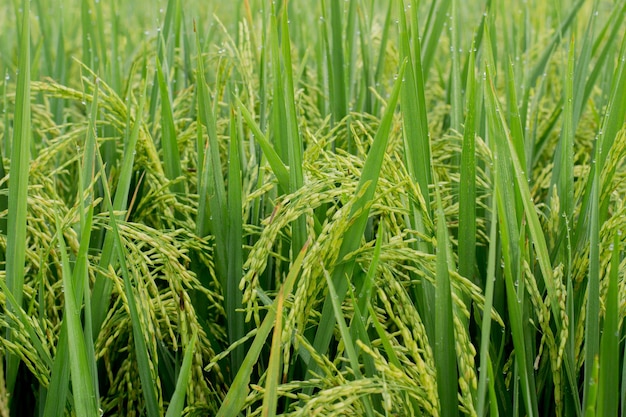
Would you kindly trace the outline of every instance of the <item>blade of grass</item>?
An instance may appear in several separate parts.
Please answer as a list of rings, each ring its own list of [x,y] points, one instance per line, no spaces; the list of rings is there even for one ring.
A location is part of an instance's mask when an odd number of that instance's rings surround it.
[[[587,378],[591,383],[588,390],[588,395],[585,408],[585,417],[595,417],[597,413],[598,387],[597,380],[598,382],[599,368],[599,361],[598,356],[595,356],[593,361],[589,368],[591,373]]]
[[[384,70],[384,65],[386,61],[387,53],[387,47],[390,29],[391,27],[393,7],[394,1],[389,1],[382,29],[381,37],[380,46],[378,53],[377,63],[374,77],[375,83],[374,85],[378,87],[381,83]],[[375,111],[374,114],[378,114]]]
[[[179,178],[182,174],[181,162],[179,152],[169,90],[167,82],[165,78],[161,62],[157,57],[157,78],[161,100],[161,144],[163,152],[164,171],[168,179],[173,180]],[[185,192],[183,183],[179,181],[171,184],[171,191],[178,195],[184,195]]]
[[[99,83],[96,78],[88,126],[82,168],[79,172],[79,181],[81,185],[81,191],[78,199],[80,206],[80,225],[81,237],[79,249],[76,259],[73,278],[76,286],[76,304],[80,306],[84,301],[84,341],[89,367],[89,373],[93,381],[93,392],[96,403],[96,407],[100,407],[100,400],[95,349],[94,344],[94,337],[89,270],[88,251],[90,247],[94,209],[93,202],[93,192],[90,188],[95,174],[95,153],[97,148],[96,127],[98,112]]]
[[[213,106],[205,76],[205,72],[198,31],[196,34],[196,43],[199,54],[197,61],[197,84],[198,92],[197,96],[198,114],[201,123],[207,131],[208,141],[202,143],[204,150],[208,150],[203,159],[197,163],[202,167],[202,176],[199,181],[199,207],[196,230],[197,234],[202,237],[212,232],[216,238],[216,242],[226,242],[227,231],[225,224],[227,201],[222,170],[219,143],[217,136],[216,116],[213,111]],[[226,258],[226,248],[218,244],[216,248],[218,252],[218,270],[225,276],[227,267],[223,264]]]
[[[626,88],[626,35],[622,39],[618,66],[613,74],[610,97],[606,107],[594,147],[600,148],[600,152],[596,154],[596,162],[602,167],[615,138],[623,123],[626,112],[626,96],[620,93]],[[577,224],[574,240],[575,249],[581,249],[588,241],[589,218],[591,211],[591,195],[593,179],[593,171],[596,167],[593,163],[591,167],[592,172],[588,177],[581,205],[579,220]],[[588,87],[592,87],[589,83],[598,76],[601,70],[601,66],[596,66],[589,78]],[[604,219],[608,203],[608,199],[600,203],[602,216]],[[607,59],[610,41],[601,54],[599,60]],[[622,16],[626,14],[626,3],[620,12]],[[611,172],[609,177],[614,176]],[[616,35],[617,31],[611,34]]]
[[[434,355],[437,374],[437,387],[441,416],[446,417],[458,416],[458,379],[456,353],[456,344],[454,332],[454,320],[452,298],[452,290],[448,267],[448,231],[439,191],[436,187],[437,215],[436,277],[435,282],[435,328]]]
[[[459,14],[456,0],[451,0],[451,9],[449,19],[450,40],[451,70],[450,82],[448,90],[450,97],[451,112],[450,128],[456,131],[460,132],[463,115],[463,108],[462,93],[463,89],[461,83],[461,68],[460,61],[461,49],[460,30],[461,28]]]
[[[278,23],[276,12],[276,5],[273,1],[269,21],[269,45],[273,83],[273,97],[271,113],[271,118],[269,127],[276,150],[283,161],[288,162],[289,158],[288,150],[289,146],[288,142],[287,127],[288,122],[285,106],[286,100],[284,96],[285,82],[283,78],[284,62],[281,62],[281,54],[280,43],[282,39],[279,33],[280,27]]]
[[[183,361],[178,378],[177,377],[176,387],[169,404],[165,417],[177,417],[182,415],[185,402],[186,393],[191,373],[192,360],[195,353],[195,347],[197,340],[197,335],[195,332],[185,350]]]
[[[621,374],[620,397],[620,408],[621,416],[626,415],[626,360],[622,364]],[[626,344],[622,351],[622,357],[626,356]]]
[[[601,130],[598,135],[599,149],[598,147],[598,158],[600,173],[607,159],[620,130],[622,130],[626,119],[626,94],[622,94],[626,89],[626,33],[622,39],[618,61],[618,66],[614,73],[611,85],[611,96],[606,111]],[[610,197],[609,193],[601,196],[600,207],[600,218],[602,222],[606,221]],[[607,175],[609,179],[613,178],[616,168],[613,168]]]
[[[428,226],[431,214],[429,188],[432,183],[431,159],[428,123],[426,107],[420,50],[420,40],[416,38],[418,30],[417,13],[411,13],[411,26],[414,38],[410,38],[403,1],[400,10],[400,49],[401,57],[407,60],[407,68],[404,77],[401,94],[401,101],[405,163],[412,180],[418,184],[425,204],[425,215],[418,201],[409,201],[409,216],[410,226],[421,234],[427,236],[431,234]],[[412,287],[413,297],[425,324],[429,338],[434,338],[434,323],[433,314],[434,286],[428,281],[423,281],[423,285]],[[425,253],[431,253],[430,244],[421,239],[412,246]],[[410,49],[413,43],[414,50]]]
[[[239,285],[243,272],[242,266],[243,260],[243,239],[241,157],[239,150],[241,145],[236,124],[236,117],[233,110],[231,117],[229,153],[228,186],[227,196],[228,202],[228,273],[225,291],[225,308],[229,340],[231,344],[245,336],[244,321],[244,314],[238,310],[242,310],[242,295]],[[233,374],[239,369],[244,357],[244,346],[241,345],[231,353],[231,362]]]
[[[617,416],[619,403],[619,370],[617,365],[620,360],[619,351],[620,335],[619,331],[621,319],[619,313],[619,293],[618,289],[619,279],[619,268],[621,253],[619,231],[614,234],[613,242],[610,247],[611,255],[610,271],[608,276],[609,282],[606,297],[606,306],[602,331],[599,364],[598,397],[598,415],[605,416]]]
[[[357,40],[359,36],[357,25],[358,11],[362,10],[362,0],[356,0],[347,3],[347,12],[344,8],[344,15],[346,16],[345,29],[345,52],[344,59],[348,58],[344,63],[344,69],[346,73],[345,84],[346,82],[346,115],[351,110],[361,111],[350,104],[351,100],[356,96],[355,85],[357,67],[356,63],[358,50],[357,45]],[[347,147],[350,151],[353,147],[349,139]],[[349,126],[349,118],[348,121],[348,134],[350,137]],[[364,56],[360,57],[364,60]],[[363,60],[363,65],[366,65]],[[331,17],[331,24],[333,23]],[[363,78],[361,75],[359,78]]]
[[[23,1],[22,7],[23,13],[20,42],[15,106],[13,139],[11,147],[11,163],[9,175],[9,183],[6,255],[6,282],[10,292],[15,299],[18,307],[22,305],[26,248],[27,203],[31,141],[30,76],[30,1]],[[13,392],[20,362],[19,358],[12,354],[6,354],[6,386],[9,393]],[[11,330],[7,329],[7,339],[12,342]]]
[[[372,32],[371,23],[371,19],[368,18],[366,8],[361,0],[359,4],[358,15],[358,24],[360,28],[356,31],[359,37],[361,56],[363,63],[363,72],[361,77],[355,81],[355,88],[358,86],[355,109],[358,112],[373,114],[373,93],[371,89],[375,84],[375,69],[373,66],[373,50],[372,43],[368,41]],[[353,74],[357,66],[352,62],[351,66]]]
[[[89,366],[87,376],[92,377],[92,386],[93,392],[89,393],[95,400],[95,405],[99,410],[100,400],[95,350],[94,348],[90,298],[88,264],[87,256],[92,230],[93,206],[91,204],[85,209],[81,209],[81,239],[72,278],[71,279],[75,285],[74,291],[75,305],[80,306],[84,298],[85,312],[85,320],[84,343],[86,359]],[[71,344],[77,343],[75,339],[70,342],[68,332],[69,320],[64,319],[62,323],[54,361],[51,372],[51,377],[43,412],[44,417],[54,417],[64,414],[67,396],[69,389],[71,361],[70,354]],[[87,142],[95,142],[95,138],[91,133]],[[84,182],[81,174],[81,182],[84,188],[88,188]],[[97,108],[97,100],[92,107]],[[89,159],[87,155],[85,151],[85,159]],[[96,147],[91,147],[93,153]]]
[[[283,293],[279,292],[276,298],[276,314],[268,366],[266,378],[265,391],[263,398],[262,409],[261,413],[262,417],[276,417],[278,399],[277,392],[280,381],[280,375],[282,351],[283,313]]]
[[[599,250],[600,242],[599,231],[600,227],[599,218],[599,197],[600,177],[598,165],[594,164],[596,168],[593,173],[590,201],[589,242],[589,268],[587,284],[586,318],[585,323],[585,332],[584,336],[585,344],[584,382],[583,389],[583,410],[595,409],[597,388],[597,372],[600,338],[600,255]],[[596,150],[596,161],[599,154]]]
[[[491,366],[489,356],[491,321],[491,316],[493,305],[493,300],[496,275],[495,276],[496,260],[497,235],[498,213],[495,197],[492,201],[491,211],[492,213],[489,244],[489,250],[485,294],[485,303],[483,309],[479,357],[480,365],[479,372],[478,391],[477,396],[478,402],[476,410],[478,416],[485,416],[487,388],[488,381],[493,385],[492,378],[487,377]],[[497,176],[497,171],[492,175]],[[495,182],[497,188],[497,178]],[[491,406],[498,405],[496,403]]]
[[[578,121],[583,110],[584,105],[588,100],[592,93],[594,88],[597,84],[602,72],[606,67],[606,63],[612,56],[611,52],[614,47],[614,43],[609,41],[604,46],[597,55],[597,59],[594,64],[585,84],[584,93],[582,98],[580,98],[581,104],[578,105],[575,120]],[[618,39],[620,31],[623,22],[626,17],[626,3],[620,4],[616,3],[611,15],[616,17],[614,22],[609,18],[606,24],[596,42],[592,48],[592,51],[599,49],[600,42],[603,38],[605,33],[608,32],[607,39]],[[577,71],[579,68],[581,73],[587,69],[584,66],[585,61],[577,60]],[[576,77],[575,84],[576,86],[580,85],[578,80],[584,76]],[[586,45],[583,42],[583,50],[581,54],[584,58],[585,48]],[[592,19],[598,14],[594,11]],[[613,23],[611,30],[609,28],[611,23]]]
[[[93,9],[91,0],[81,0],[81,13],[82,47],[82,62],[90,68],[92,68],[97,72],[99,68],[95,64],[97,61],[97,49],[98,45],[96,41],[95,30],[95,25],[92,19]]]
[[[351,214],[355,219],[344,235],[339,252],[338,258],[341,262],[333,272],[333,284],[341,303],[346,294],[352,268],[352,262],[342,262],[347,255],[359,247],[367,223],[369,212],[369,205],[373,200],[385,153],[390,134],[392,122],[402,85],[402,80],[405,71],[406,61],[401,66],[384,114],[365,162],[355,194],[359,197],[352,207]],[[327,352],[334,329],[334,314],[331,301],[326,299],[324,303],[321,316],[313,344],[318,353],[323,355]],[[312,363],[312,370],[318,369]]]
[[[433,61],[436,50],[439,45],[442,34],[452,1],[450,0],[439,0],[432,3],[430,15],[428,20],[425,26],[422,39],[424,39],[423,43],[424,47],[422,57],[422,65],[424,77],[427,81]],[[413,28],[417,31],[417,27]]]
[[[138,370],[144,399],[148,417],[157,417],[161,415],[161,407],[159,403],[151,365],[150,355],[142,329],[144,321],[140,318],[136,300],[126,260],[127,255],[121,239],[118,224],[118,220],[115,215],[113,205],[110,194],[108,183],[104,180],[104,202],[108,209],[110,225],[121,270],[124,284],[124,290],[130,313],[133,339]],[[100,164],[103,165],[100,154],[98,154]]]
[[[350,300],[354,309],[354,313],[349,326],[350,334],[354,341],[358,340],[366,346],[372,347],[372,343],[368,334],[366,324],[369,313],[368,309],[364,311],[359,308],[359,301],[354,295],[354,291],[349,291]],[[369,355],[365,355],[362,357],[365,377],[371,378],[376,375],[377,371],[373,360]],[[376,411],[382,411],[380,396],[374,396],[373,398]],[[354,346],[357,357],[361,351],[359,344],[355,343]]]
[[[62,260],[63,287],[66,295],[65,299],[64,320],[67,320],[67,330],[70,371],[75,408],[78,415],[87,417],[99,415],[96,400],[96,392],[93,385],[94,378],[91,373],[91,367],[88,361],[84,335],[80,321],[80,307],[76,302],[77,296],[73,273],[72,272],[62,230],[60,220],[55,212],[57,235],[57,241]],[[78,276],[82,278],[83,271],[79,271]]]
[[[180,6],[180,0],[168,0],[165,15],[162,26],[158,31],[159,35],[156,44],[157,51],[156,55],[158,60],[162,62],[172,62],[173,57],[169,53],[166,57],[167,48],[172,44],[171,39],[174,35],[174,28],[176,25],[176,19],[179,14]],[[152,88],[150,98],[149,116],[147,120],[152,121],[156,120],[156,115],[158,100],[159,89],[158,74],[154,74],[154,79],[152,83]],[[198,52],[199,54],[202,48],[198,48]]]
[[[425,92],[425,76],[427,69],[422,60],[421,40],[418,36],[419,29],[417,7],[413,7],[411,16],[412,39],[404,37],[402,41],[404,58],[408,59],[411,56],[405,76],[405,83],[401,100],[407,101],[401,104],[403,115],[403,120],[412,119],[417,120],[417,125],[411,127],[410,135],[406,139],[407,166],[412,177],[419,185],[426,207],[427,215],[432,216],[429,193],[429,188],[432,184],[430,137]],[[411,54],[410,45],[414,46]],[[409,30],[404,30],[407,35]],[[405,14],[401,9],[401,15]]]
[[[290,176],[289,171],[274,149],[271,143],[267,139],[253,118],[249,111],[239,98],[235,96],[234,100],[237,106],[238,110],[241,114],[254,135],[255,139],[261,148],[272,170],[278,181],[280,187],[286,192],[289,190],[289,180]]]
[[[375,284],[376,274],[380,259],[382,244],[384,234],[384,223],[381,223],[378,228],[374,250],[371,262],[361,284],[357,285],[358,293],[357,297],[351,287],[349,287],[349,295],[354,309],[354,313],[350,323],[350,333],[353,340],[359,340],[368,347],[372,347],[366,324],[369,318],[369,308],[372,304],[372,294]],[[368,354],[363,356],[365,376],[369,378],[374,376],[378,373],[373,360]],[[382,412],[381,398],[377,396],[372,397],[374,407],[377,412]],[[360,353],[359,344],[355,344],[355,349],[358,356]]]
[[[573,170],[574,166],[574,135],[575,131],[574,122],[574,68],[575,50],[574,39],[572,38],[569,49],[568,62],[565,83],[565,104],[563,118],[564,118],[563,127],[555,155],[552,183],[556,185],[564,223],[565,222],[571,223],[574,210],[574,176]],[[565,224],[563,224],[562,230],[566,230]]]
[[[43,417],[56,417],[65,414],[69,390],[70,372],[68,339],[67,332],[67,321],[64,320],[61,325],[57,347],[57,351],[51,369],[50,383],[47,389],[46,401],[44,406]]]
[[[10,137],[15,134],[12,130],[9,115],[10,117],[10,111],[4,111],[3,120],[4,129],[3,140],[3,155],[10,155],[12,151],[11,145],[11,141],[6,139]],[[7,68],[5,72],[5,76],[3,86],[3,109],[9,109],[8,92],[8,81],[11,79]],[[2,186],[7,187],[6,183]],[[6,222],[6,218],[4,221]]]
[[[585,221],[579,221],[577,232],[579,244],[585,240],[580,237],[583,225],[586,225],[589,242],[589,270],[587,286],[587,304],[585,330],[585,352],[583,409],[596,406],[590,403],[597,389],[593,375],[595,362],[599,353],[599,292],[600,278],[599,229],[607,217],[609,196],[601,200],[600,191],[601,184],[600,178],[609,150],[612,146],[619,130],[623,125],[626,112],[626,99],[619,89],[626,87],[626,35],[622,40],[619,63],[612,82],[612,91],[595,145],[594,156],[591,166],[591,172],[587,183],[580,216]],[[610,172],[608,176],[609,182],[614,173]]]
[[[490,417],[499,417],[499,411],[497,399],[497,395],[495,389],[496,379],[494,378],[494,374],[491,359],[487,355],[488,379],[489,388],[490,410]],[[479,416],[482,414],[478,414]]]
[[[53,76],[55,80],[62,84],[65,84],[67,80],[67,60],[62,57],[67,57],[65,50],[65,39],[63,31],[64,24],[63,15],[62,13],[58,23],[58,38],[56,47],[57,55]],[[65,102],[60,98],[55,98],[51,103],[51,111],[54,116],[55,122],[60,126],[63,122],[63,110]]]
[[[343,2],[330,0],[330,21],[331,43],[330,48],[328,51],[331,55],[329,59],[332,64],[330,68],[330,81],[331,90],[328,95],[332,98],[331,102],[332,120],[336,123],[341,122],[347,114],[347,91],[345,71],[345,59],[342,28]]]
[[[554,311],[559,311],[559,303],[554,284],[553,273],[549,254],[546,241],[531,195],[525,172],[522,167],[514,147],[512,138],[508,129],[503,129],[504,134],[497,137],[500,141],[503,158],[509,161],[513,172],[513,178],[516,185],[518,194],[517,198],[521,199],[525,216],[535,252],[537,253],[537,261],[539,265],[548,294],[549,301]],[[489,96],[491,101],[492,109],[497,109],[496,116],[500,118],[500,125],[502,129],[506,126],[506,122],[503,117],[503,112],[496,98],[496,90],[490,78],[490,88],[488,88]],[[561,328],[560,317],[557,315],[553,316],[559,330]]]
[[[524,93],[520,110],[521,120],[521,126],[528,126],[527,122],[528,108],[530,101],[530,94],[539,77],[544,73],[550,59],[554,53],[558,44],[562,39],[566,32],[574,21],[577,14],[585,2],[585,0],[578,0],[569,10],[568,14],[550,40],[550,41],[543,51],[538,61],[530,71],[528,76],[525,80],[523,91]],[[527,132],[526,138],[530,140],[530,136]]]
[[[50,22],[46,19],[38,19],[39,27],[41,34],[42,46],[45,65],[44,73],[43,75],[51,76],[53,73],[53,64],[52,51],[51,40],[52,36],[50,35],[49,26],[48,26]],[[35,0],[35,4],[36,12],[39,16],[44,16],[45,12],[42,6],[42,0]]]
[[[516,90],[513,62],[509,61],[508,64],[507,102],[508,106],[508,114],[509,124],[511,131],[511,137],[514,141],[514,146],[522,167],[528,167],[527,158],[524,139],[524,130],[522,125],[518,106],[518,102]]]
[[[474,48],[472,48],[469,58],[467,84],[467,112],[465,121],[461,160],[461,165],[459,195],[459,229],[458,246],[459,272],[462,276],[472,279],[474,275],[476,256],[476,152],[475,147],[476,125],[476,108],[478,104],[476,100],[475,55]]]
[[[594,0],[586,31],[586,35],[582,37],[582,46],[580,54],[577,60],[577,64],[574,70],[574,85],[579,86],[585,84],[590,67],[593,43],[595,32],[596,23],[598,15],[597,10],[598,10],[599,0]],[[585,89],[576,89],[573,93],[573,125],[577,126],[585,104]]]
[[[129,192],[133,173],[133,167],[135,159],[135,154],[140,131],[143,124],[143,114],[146,102],[146,83],[144,82],[141,88],[142,92],[134,120],[129,116],[127,122],[130,134],[126,141],[120,174],[117,184],[113,205],[114,211],[121,211],[127,209]],[[97,273],[92,292],[92,316],[94,339],[97,337],[108,311],[113,284],[110,279],[101,273]],[[115,265],[117,261],[117,255],[114,236],[111,232],[107,232],[102,247],[99,266],[102,270],[108,269],[109,265]],[[147,68],[143,66],[142,79],[147,75]]]
[[[384,232],[384,223],[381,223],[377,232],[376,240],[372,257],[366,276],[358,294],[358,309],[364,313],[363,318],[364,323],[367,319],[369,310],[368,307],[370,305],[372,293],[375,283],[376,272],[380,259],[382,247],[382,243]]]
[[[252,371],[254,366],[257,362],[269,334],[275,324],[278,304],[278,296],[273,302],[261,324],[239,370],[238,371],[224,399],[216,417],[235,417],[239,415],[245,401],[250,388],[249,383]],[[300,272],[308,244],[305,244],[297,257],[291,266],[289,273],[282,286],[281,291],[283,299],[291,294],[291,291]]]
[[[4,111],[4,128],[2,144],[0,147],[0,178],[5,178],[7,173],[4,162],[4,155],[8,147],[8,142],[11,142],[6,138],[10,137],[11,133],[8,127],[9,125],[9,111]],[[0,186],[0,212],[3,212],[8,209],[8,186],[7,182],[3,182]],[[8,73],[6,74],[2,89],[3,107],[6,110],[8,106],[7,91],[7,85]],[[3,216],[0,220],[0,234],[4,235],[8,235],[7,224],[7,218]],[[0,263],[4,263],[6,260],[6,251],[4,252],[0,252]]]
[[[521,282],[521,256],[519,248],[520,234],[516,204],[519,191],[515,188],[515,179],[519,188],[526,186],[526,192],[530,201],[528,186],[508,134],[493,84],[491,65],[486,65],[486,72],[487,82],[485,86],[485,95],[487,99],[485,104],[487,120],[490,136],[494,138],[495,144],[495,166],[498,173],[497,177],[498,183],[495,195],[499,213],[503,255],[506,295],[513,345],[516,353],[515,357],[516,369],[519,380],[515,376],[514,383],[521,385],[522,399],[526,412],[528,416],[538,416],[537,398],[535,394],[535,380],[531,364],[527,359],[526,341],[524,335],[523,308],[522,301],[514,282]],[[524,201],[524,205],[528,218],[534,215],[537,226],[538,222],[532,202]],[[511,177],[510,166],[514,166],[514,181]],[[539,257],[548,254],[543,240],[545,253],[539,253]],[[551,279],[551,269],[549,269],[550,275],[544,275],[545,280]],[[518,395],[514,394],[513,400],[518,402]]]
[[[563,126],[554,159],[554,167],[552,184],[556,184],[561,214],[560,218],[562,234],[566,239],[560,242],[559,258],[564,266],[568,288],[569,318],[572,328],[576,328],[576,316],[573,312],[572,270],[572,253],[571,238],[569,232],[573,220],[575,204],[574,195],[574,145],[576,125],[575,116],[576,101],[581,95],[575,91],[575,57],[574,38],[572,37],[569,49],[567,69],[565,76]],[[565,361],[565,375],[567,379],[566,393],[570,398],[567,402],[572,404],[572,408],[578,412],[581,408],[575,377],[574,364],[576,360],[573,347],[575,342],[573,333],[569,338],[570,347],[566,350]]]
[[[282,56],[284,68],[283,76],[285,80],[283,97],[285,101],[284,105],[285,113],[287,141],[290,181],[290,192],[295,192],[303,186],[302,154],[303,150],[302,140],[299,128],[295,104],[294,90],[293,69],[290,50],[291,46],[289,35],[289,29],[287,11],[287,1],[285,0],[283,10],[281,32],[281,36]],[[301,215],[292,225],[292,241],[291,250],[294,255],[299,252],[307,238],[306,233],[306,228],[305,217]],[[275,74],[279,80],[283,78],[278,74]]]
[[[332,304],[336,322],[338,324],[345,351],[354,374],[357,379],[362,379],[363,376],[360,369],[360,365],[355,345],[348,328],[342,311],[341,302],[339,296],[334,288],[330,274],[324,269],[325,278],[328,286],[329,298]],[[367,417],[373,417],[374,413],[372,407],[371,402],[369,397],[365,397],[363,403]]]

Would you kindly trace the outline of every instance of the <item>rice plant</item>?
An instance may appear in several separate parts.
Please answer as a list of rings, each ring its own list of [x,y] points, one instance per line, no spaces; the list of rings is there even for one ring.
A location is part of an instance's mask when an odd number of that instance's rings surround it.
[[[603,0],[524,1],[496,0],[361,0],[208,2],[171,0],[125,2],[20,0],[0,4],[0,221],[0,416],[346,416],[626,416],[625,272],[626,206],[626,3]]]

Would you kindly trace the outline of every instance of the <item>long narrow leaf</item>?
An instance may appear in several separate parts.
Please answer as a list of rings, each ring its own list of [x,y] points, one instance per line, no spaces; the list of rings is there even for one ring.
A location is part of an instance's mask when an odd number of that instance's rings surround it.
[[[6,283],[18,306],[21,306],[23,298],[24,274],[26,245],[27,203],[31,141],[30,76],[30,1],[23,1],[22,10],[23,15],[19,53],[18,74],[15,109],[13,141],[11,147],[11,163],[9,183],[6,260]],[[6,382],[8,393],[13,391],[20,361],[16,356],[9,354],[6,358]],[[12,340],[11,331],[7,329],[7,340]]]
[[[167,410],[165,417],[174,417],[181,416],[183,411],[188,384],[190,376],[193,357],[195,353],[195,346],[197,342],[197,334],[194,333],[188,346],[186,347],[182,365],[180,371],[176,384],[176,387]]]
[[[67,328],[70,370],[75,407],[78,415],[85,416],[98,416],[98,410],[91,372],[91,368],[88,361],[84,335],[80,321],[80,308],[76,301],[76,289],[62,230],[59,218],[56,217],[57,239],[62,260],[63,285],[66,295],[64,320],[67,320]]]
[[[157,417],[161,415],[161,406],[159,402],[154,381],[153,373],[150,356],[143,331],[143,325],[139,313],[136,298],[130,276],[130,272],[127,266],[125,249],[122,242],[118,226],[118,221],[113,210],[110,193],[108,186],[105,181],[104,185],[105,199],[105,203],[108,207],[110,224],[118,257],[124,283],[124,290],[130,313],[134,346],[136,355],[139,374],[148,417]]]
[[[386,110],[363,168],[360,180],[355,194],[360,196],[353,206],[351,212],[353,216],[358,215],[345,234],[339,250],[339,255],[338,259],[342,260],[348,254],[357,249],[360,244],[366,225],[369,211],[367,208],[374,196],[384,156],[389,138],[392,121],[402,85],[402,80],[406,63],[403,62],[389,100]],[[318,353],[323,354],[327,352],[334,328],[334,313],[332,309],[332,303],[327,299],[324,304],[320,321],[323,325],[319,326],[313,344]],[[341,303],[346,294],[350,276],[346,276],[350,271],[352,267],[349,263],[342,263],[333,271],[333,284]]]
[[[234,417],[239,415],[241,409],[245,402],[249,389],[249,383],[253,367],[256,363],[270,333],[275,324],[277,309],[279,300],[277,297],[273,302],[262,323],[257,330],[255,337],[233,382],[220,408],[216,417]],[[291,292],[296,280],[299,275],[308,245],[305,245],[291,266],[289,273],[281,289],[282,299],[292,293]]]
[[[232,344],[244,337],[244,315],[239,311],[242,307],[242,295],[239,285],[243,272],[242,266],[243,260],[242,190],[240,146],[240,142],[236,125],[236,117],[232,113],[231,118],[229,157],[228,184],[227,196],[228,200],[228,259],[226,283],[224,290],[227,324],[227,329],[230,343]],[[232,357],[231,355],[233,372],[240,368],[244,355],[243,344],[233,351]]]
[[[452,302],[452,290],[448,266],[448,232],[438,189],[437,191],[437,248],[435,298],[435,334],[434,353],[437,372],[437,386],[442,417],[458,416],[458,379],[456,353],[456,345],[454,333],[453,307]]]

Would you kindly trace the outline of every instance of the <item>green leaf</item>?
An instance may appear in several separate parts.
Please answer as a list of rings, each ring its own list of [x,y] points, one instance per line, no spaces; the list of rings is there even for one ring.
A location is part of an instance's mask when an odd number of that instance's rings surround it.
[[[402,85],[402,79],[406,65],[406,63],[402,63],[384,115],[365,162],[355,194],[357,198],[351,209],[351,216],[355,219],[344,235],[339,251],[338,259],[342,262],[333,271],[333,284],[341,303],[346,294],[351,275],[352,263],[343,262],[345,257],[359,247],[367,222],[369,211],[369,206],[373,200],[389,138],[392,121]],[[313,344],[318,353],[322,355],[327,352],[333,332],[335,321],[331,300],[325,299],[320,320]]]
[[[108,185],[106,181],[104,183],[105,205],[109,211],[109,218],[111,230],[114,238],[114,242],[122,274],[124,286],[124,291],[130,314],[134,346],[140,380],[148,417],[157,417],[161,415],[161,406],[158,400],[150,356],[143,331],[144,326],[144,322],[140,317],[136,299],[127,263],[127,254],[120,236],[118,225],[118,220],[115,215]],[[100,163],[102,166],[102,161],[100,157]]]
[[[461,165],[459,195],[459,239],[458,250],[460,274],[471,279],[473,277],[476,259],[476,152],[475,147],[476,125],[476,108],[478,104],[476,98],[476,86],[474,62],[475,55],[472,48],[469,59],[467,85],[467,108],[461,158]]]
[[[610,271],[608,277],[609,281],[606,296],[606,307],[602,329],[599,363],[598,398],[598,415],[605,416],[618,416],[619,401],[619,369],[617,365],[620,360],[619,350],[620,338],[620,325],[622,321],[619,314],[619,265],[621,260],[620,233],[619,229],[614,235],[613,242],[610,247],[611,253]]]
[[[169,91],[161,63],[157,57],[157,77],[161,99],[161,144],[163,153],[164,171],[168,179],[174,180],[182,176],[181,162],[178,148],[178,144]],[[178,195],[183,195],[185,192],[183,182],[176,182],[171,185],[171,190]]]
[[[278,397],[277,393],[281,375],[282,342],[283,322],[283,293],[279,292],[276,298],[276,315],[268,365],[265,388],[265,392],[263,398],[262,409],[261,413],[262,417],[276,417]]]
[[[176,387],[169,404],[165,417],[177,417],[182,415],[185,402],[186,393],[189,382],[193,357],[195,353],[195,346],[197,342],[197,335],[195,332],[185,350],[183,361],[178,378],[177,377]]]
[[[436,212],[437,224],[436,272],[435,287],[435,329],[434,354],[437,373],[437,388],[439,396],[439,403],[442,417],[458,416],[458,379],[456,353],[456,344],[454,332],[454,318],[452,298],[452,290],[448,267],[448,232],[438,188],[436,190],[437,208]]]
[[[495,282],[496,278],[495,272],[496,264],[496,252],[498,244],[497,237],[498,212],[497,210],[496,199],[493,198],[491,210],[492,214],[489,241],[490,242],[488,259],[485,294],[485,303],[483,309],[479,357],[480,366],[479,370],[477,415],[481,416],[485,414],[486,404],[487,384],[490,383],[490,390],[493,389],[494,381],[489,376],[491,365],[489,357],[491,322]],[[496,171],[493,176],[497,175]]]
[[[71,269],[60,220],[55,212],[57,235],[57,240],[62,261],[63,288],[66,295],[65,300],[64,318],[67,322],[67,330],[70,370],[74,403],[78,416],[99,416],[96,400],[97,396],[93,383],[94,379],[87,355],[85,339],[80,320],[80,304],[76,303],[78,296],[74,282],[75,278]],[[82,278],[83,271],[78,271],[78,278]]]
[[[220,408],[216,417],[234,417],[238,416],[245,402],[249,389],[249,385],[250,379],[254,365],[256,364],[270,332],[275,325],[278,305],[280,299],[277,297],[273,302],[262,323],[258,328],[254,339],[227,393]],[[305,245],[291,266],[289,273],[284,282],[281,289],[281,298],[283,299],[290,295],[296,280],[299,275],[308,245]]]
[[[225,308],[227,323],[227,329],[230,345],[244,337],[245,333],[244,322],[244,314],[240,311],[242,307],[242,294],[239,288],[239,283],[243,274],[243,226],[241,160],[239,149],[241,145],[236,125],[236,118],[234,113],[231,118],[229,153],[228,186],[227,196],[228,200],[228,242],[224,242],[228,245],[228,259],[226,283],[224,290]],[[233,373],[240,368],[244,356],[244,346],[240,344],[231,356]],[[218,246],[224,243],[218,242]]]
[[[6,266],[6,282],[10,292],[16,300],[16,307],[21,306],[23,298],[24,274],[26,249],[27,203],[31,144],[32,136],[31,132],[30,63],[30,2],[26,0],[22,4],[23,16],[19,50],[17,87],[15,99],[15,106],[13,140],[11,147],[11,165],[9,173],[8,217],[7,221]],[[12,394],[14,387],[20,361],[18,357],[8,353],[6,357],[6,383],[8,392]],[[7,339],[12,342],[11,330],[7,328]]]
[[[120,174],[117,184],[113,206],[114,211],[121,211],[126,209],[128,205],[128,199],[133,173],[133,169],[138,139],[143,122],[143,116],[146,100],[146,84],[144,81],[141,88],[142,92],[134,120],[128,115],[127,127],[130,134],[125,143],[124,154],[120,169]],[[113,283],[108,277],[99,272],[96,277],[92,292],[92,318],[94,337],[97,336],[108,312]],[[114,237],[112,231],[107,231],[101,251],[99,267],[103,270],[108,269],[109,265],[115,265],[117,261],[117,256]],[[144,80],[147,74],[145,65],[141,76]]]

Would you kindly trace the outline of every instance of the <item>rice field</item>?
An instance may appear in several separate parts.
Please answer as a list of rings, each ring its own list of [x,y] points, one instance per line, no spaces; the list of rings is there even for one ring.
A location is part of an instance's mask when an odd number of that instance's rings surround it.
[[[626,53],[626,2],[603,0],[458,0],[184,1],[17,0],[0,2],[0,416],[168,416],[444,416],[626,416],[626,257]]]

